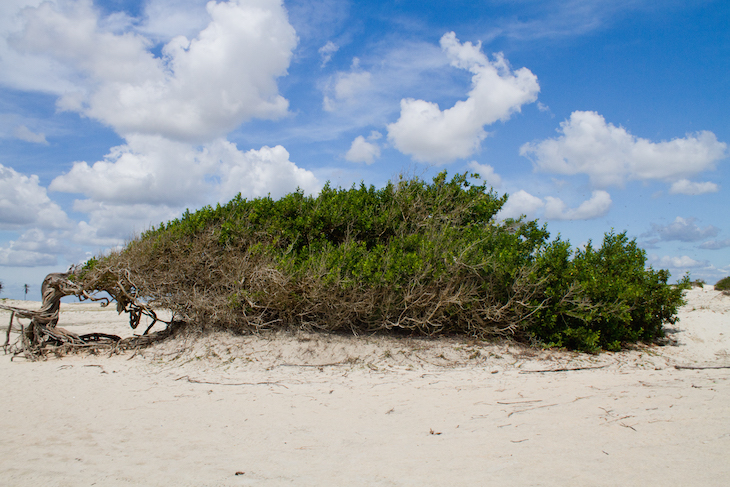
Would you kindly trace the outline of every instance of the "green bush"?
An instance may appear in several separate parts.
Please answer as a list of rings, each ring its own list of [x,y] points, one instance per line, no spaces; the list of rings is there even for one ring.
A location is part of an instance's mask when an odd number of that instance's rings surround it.
[[[602,246],[595,250],[590,241],[583,250],[576,250],[571,260],[568,243],[556,242],[541,256],[548,281],[546,292],[550,304],[540,311],[540,319],[530,329],[536,339],[548,346],[563,346],[589,351],[601,349],[616,350],[624,343],[652,340],[664,336],[663,323],[676,323],[678,308],[684,304],[683,291],[691,286],[687,276],[676,286],[668,286],[669,272],[662,270],[645,269],[645,252],[637,246],[635,240],[629,240],[625,232],[617,235],[612,232],[605,234]]]
[[[728,276],[718,281],[714,286],[715,290],[722,291],[726,291],[730,290],[730,276]]]
[[[300,190],[275,201],[269,197],[246,200],[239,195],[225,205],[206,207],[149,230],[122,251],[90,262],[77,275],[90,288],[105,286],[122,273],[129,282],[130,292],[156,305],[171,309],[188,327],[233,329],[241,332],[290,327],[359,333],[394,332],[413,334],[459,334],[482,338],[507,335],[538,344],[586,350],[616,349],[627,343],[652,340],[663,335],[663,323],[673,323],[689,278],[676,287],[667,286],[668,272],[645,269],[645,253],[624,234],[607,233],[601,247],[576,250],[559,238],[552,240],[544,225],[522,220],[495,221],[495,216],[507,199],[484,186],[471,184],[466,173],[448,180],[444,171],[428,183],[418,179],[400,180],[379,190],[363,185],[344,190],[326,185],[318,196],[305,196]]]

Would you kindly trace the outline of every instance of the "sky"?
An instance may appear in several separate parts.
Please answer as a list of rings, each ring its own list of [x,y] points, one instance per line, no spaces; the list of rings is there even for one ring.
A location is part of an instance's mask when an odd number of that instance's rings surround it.
[[[601,243],[605,231],[627,232],[646,252],[649,266],[670,270],[673,281],[687,274],[712,284],[730,272],[730,3],[725,0],[496,0],[468,1],[228,0],[4,0],[0,4],[0,280],[5,298],[25,298],[24,284],[30,285],[27,299],[39,299],[42,277],[123,245],[151,227],[179,216],[185,210],[226,202],[240,192],[245,197],[282,196],[299,188],[315,195],[326,182],[343,187],[363,183],[380,187],[402,174],[429,179],[441,171],[477,173],[499,193],[510,195],[498,218],[535,218],[576,246]]]

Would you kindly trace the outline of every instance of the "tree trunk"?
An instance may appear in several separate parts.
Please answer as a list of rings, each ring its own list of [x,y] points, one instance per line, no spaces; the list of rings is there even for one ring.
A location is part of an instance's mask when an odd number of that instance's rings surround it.
[[[30,325],[25,331],[25,336],[32,346],[39,347],[48,339],[62,343],[75,343],[80,341],[78,335],[56,327],[59,319],[61,300],[64,296],[76,295],[79,287],[67,279],[70,273],[52,273],[47,275],[42,284],[41,291],[43,300],[41,308],[33,314]]]

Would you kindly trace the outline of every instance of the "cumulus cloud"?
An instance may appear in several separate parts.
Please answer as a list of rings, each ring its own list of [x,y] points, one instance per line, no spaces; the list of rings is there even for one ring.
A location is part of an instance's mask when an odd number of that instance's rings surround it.
[[[710,182],[693,182],[686,179],[682,179],[673,183],[670,188],[670,194],[697,195],[716,192],[720,189],[717,184]]]
[[[698,261],[688,256],[664,256],[660,257],[655,255],[650,255],[648,260],[650,265],[655,268],[684,269],[707,267],[708,263],[705,261]]]
[[[218,196],[219,201],[226,201],[240,192],[246,197],[256,197],[269,195],[277,198],[298,188],[302,189],[306,193],[313,193],[319,191],[320,183],[312,172],[299,167],[289,159],[290,154],[285,148],[279,145],[272,148],[265,146],[258,150],[251,150],[244,152],[237,149],[236,145],[222,139],[215,142],[208,147],[208,152],[213,161],[219,166],[215,168],[220,177],[220,182],[214,191]]]
[[[498,219],[517,218],[524,214],[529,218],[535,218],[538,210],[544,209],[544,217],[553,220],[586,220],[601,217],[608,212],[612,204],[611,196],[603,190],[593,191],[591,197],[575,208],[570,208],[559,198],[548,196],[544,200],[520,189],[517,193],[510,194],[507,202],[497,215]]]
[[[13,130],[13,136],[23,141],[48,145],[45,134],[41,133],[34,133],[24,125],[20,125]]]
[[[683,218],[678,216],[670,225],[662,225],[652,224],[652,230],[643,236],[658,236],[661,240],[666,241],[694,242],[717,236],[719,232],[719,229],[711,225],[702,228],[696,223],[698,218]]]
[[[13,37],[22,29],[24,24],[21,14],[25,8],[35,8],[45,0],[5,0],[0,3],[0,83],[15,89],[38,91],[55,94],[61,94],[68,90],[74,89],[73,70],[65,66],[61,62],[45,56],[31,54],[24,52],[19,52],[11,46]]]
[[[373,130],[366,140],[365,137],[361,136],[356,137],[353,141],[350,148],[346,154],[345,159],[351,162],[360,163],[373,164],[374,160],[380,157],[381,153],[379,145],[374,142],[380,139],[383,135],[379,132]]]
[[[730,237],[729,239],[719,240],[711,240],[703,243],[699,245],[699,248],[704,249],[713,250],[717,250],[725,248],[730,247]]]
[[[496,173],[491,165],[485,164],[481,164],[475,161],[470,161],[467,165],[468,168],[473,171],[480,176],[481,179],[490,185],[495,188],[500,186],[502,181],[500,176]]]
[[[65,249],[57,237],[52,235],[48,235],[41,229],[34,228],[27,231],[22,234],[18,240],[8,242],[8,247],[0,247],[0,266],[29,267],[45,265],[53,265],[57,264],[57,254]]]
[[[188,0],[152,0],[145,5],[146,19],[134,19],[118,12],[105,17],[89,0],[56,2],[13,0],[12,21],[0,18],[0,83],[13,84],[3,73],[5,67],[34,66],[32,75],[53,78],[56,88],[16,84],[22,90],[44,90],[58,95],[57,108],[78,113],[109,125],[126,140],[97,162],[76,161],[68,172],[52,180],[49,190],[83,195],[74,202],[74,211],[88,214],[72,234],[75,242],[101,246],[115,246],[151,225],[177,216],[185,208],[228,199],[241,191],[245,197],[280,196],[299,187],[308,192],[318,191],[320,185],[314,175],[289,160],[289,153],[281,146],[242,151],[223,136],[251,118],[274,119],[288,115],[288,101],[278,93],[277,78],[286,74],[297,39],[281,0],[234,0],[207,3],[204,8]],[[50,222],[69,224],[64,213],[50,201],[36,180],[5,171],[0,179],[0,219],[16,225]],[[354,80],[345,78],[335,89],[335,95],[345,99],[356,89]],[[18,134],[39,142],[41,135],[26,129]],[[16,208],[24,201],[29,201],[22,212]],[[26,197],[28,192],[37,193],[37,198]]]
[[[198,0],[145,0],[143,19],[130,19],[136,26],[138,31],[154,41],[165,43],[176,36],[183,35],[189,38],[193,38],[209,24],[209,17],[206,10],[206,2]]]
[[[612,201],[610,195],[605,191],[599,190],[592,192],[591,198],[581,203],[577,208],[569,209],[561,199],[553,197],[546,197],[545,208],[545,217],[549,219],[560,220],[585,220],[599,217],[605,215],[611,207]]]
[[[83,161],[74,163],[72,169],[67,173],[57,177],[50,183],[49,190],[54,191],[85,194],[95,201],[111,203],[181,204],[185,202],[194,203],[201,202],[208,188],[204,179],[208,167],[204,158],[205,154],[186,143],[172,141],[159,136],[134,135],[128,137],[128,143],[111,149],[104,159],[90,165]]]
[[[299,187],[308,193],[319,191],[319,184],[312,172],[298,167],[289,158],[289,154],[282,146],[264,147],[258,150],[240,151],[235,144],[220,138],[197,149],[186,143],[171,141],[160,136],[130,136],[127,144],[112,148],[103,160],[90,165],[86,162],[76,162],[69,172],[55,178],[48,188],[53,191],[83,194],[87,198],[76,200],[73,210],[89,214],[89,219],[80,230],[88,241],[100,245],[131,237],[148,226],[176,217],[186,206],[198,206],[210,202],[211,198],[225,202],[240,192],[245,198],[270,195],[278,197]]]
[[[9,167],[0,164],[0,228],[5,230],[20,228],[26,226],[37,226],[41,228],[65,228],[69,226],[70,222],[66,214],[59,206],[48,197],[46,189],[40,186],[38,175],[26,176]]]
[[[58,260],[56,255],[35,252],[31,251],[21,250],[14,248],[14,242],[10,241],[9,247],[0,247],[0,266],[22,267],[48,266],[57,264]]]
[[[141,203],[118,204],[96,201],[89,199],[79,199],[74,202],[74,210],[88,215],[86,220],[78,222],[71,237],[72,242],[86,246],[94,246],[98,248],[118,248],[152,226],[179,217],[185,206],[154,205]]]
[[[494,55],[492,62],[481,51],[481,42],[474,45],[470,42],[460,43],[452,31],[442,37],[440,43],[452,66],[472,72],[472,88],[466,100],[456,102],[454,106],[442,111],[436,103],[410,98],[401,100],[400,118],[394,123],[388,125],[388,138],[398,150],[413,157],[417,161],[435,163],[445,163],[468,157],[477,151],[487,134],[483,127],[499,120],[508,120],[513,113],[520,111],[522,105],[536,101],[540,89],[535,75],[526,68],[513,71],[501,53]]]
[[[323,110],[332,112],[343,106],[351,104],[358,99],[357,97],[370,89],[371,85],[372,76],[370,72],[362,70],[359,66],[359,59],[354,57],[350,72],[339,72],[330,79],[325,89],[325,95],[323,101]]]
[[[328,41],[325,45],[321,47],[318,51],[322,59],[321,68],[328,64],[335,52],[339,51],[339,46],[332,42],[333,41]]]
[[[73,84],[58,102],[59,109],[75,111],[108,124],[123,136],[136,133],[160,135],[175,140],[198,142],[225,134],[250,118],[276,119],[288,113],[288,101],[279,95],[276,79],[286,74],[297,39],[280,0],[209,2],[206,7],[210,23],[192,39],[182,36],[173,37],[162,49],[162,57],[155,57],[151,51],[152,41],[140,33],[130,32],[116,33],[105,28],[90,0],[80,0],[76,2],[46,3],[22,11],[24,27],[13,39],[12,45],[18,52],[48,60],[48,66],[62,64]]]
[[[539,198],[530,194],[523,190],[520,190],[515,193],[510,194],[506,203],[497,214],[496,217],[499,220],[505,220],[510,218],[517,219],[524,215],[530,219],[534,218],[537,211],[545,206],[545,203]]]
[[[524,144],[519,153],[530,158],[538,170],[565,175],[586,174],[594,185],[603,188],[614,185],[621,186],[628,180],[650,180],[654,179],[677,183],[676,190],[689,189],[712,190],[711,186],[695,186],[691,183],[680,183],[681,180],[714,168],[717,162],[727,156],[727,144],[718,141],[712,132],[704,131],[668,141],[654,142],[632,135],[624,128],[606,122],[603,116],[591,111],[574,111],[569,119],[560,124],[560,137]]]

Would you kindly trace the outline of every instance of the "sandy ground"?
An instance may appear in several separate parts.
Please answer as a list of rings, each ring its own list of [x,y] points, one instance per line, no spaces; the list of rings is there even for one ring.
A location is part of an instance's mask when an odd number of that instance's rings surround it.
[[[730,486],[730,367],[730,349],[730,298],[707,287],[692,290],[671,335],[674,345],[598,355],[531,350],[508,344],[487,344],[456,340],[405,340],[299,334],[252,337],[222,335],[167,342],[139,353],[116,356],[71,356],[34,363],[0,354],[0,484],[10,486],[281,486],[618,486]],[[63,305],[60,326],[76,332],[99,331],[131,335],[125,317],[92,304]],[[38,303],[5,301],[9,305],[32,307]],[[2,312],[0,325],[6,328],[9,314]]]

